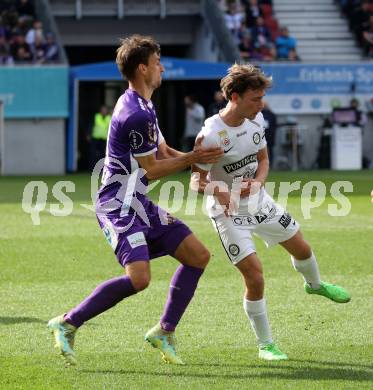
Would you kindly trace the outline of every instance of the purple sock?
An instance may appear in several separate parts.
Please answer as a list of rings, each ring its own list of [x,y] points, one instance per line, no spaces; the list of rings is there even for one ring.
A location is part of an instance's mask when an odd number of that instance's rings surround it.
[[[64,318],[70,324],[76,327],[80,327],[85,322],[114,306],[122,300],[136,293],[136,292],[129,277],[125,275],[126,276],[117,277],[107,281],[97,286],[95,290],[77,306],[66,314]]]
[[[163,329],[167,331],[174,331],[188,305],[192,298],[197,287],[198,282],[204,270],[199,268],[185,265],[180,265],[177,269],[171,281],[169,293],[160,322]]]

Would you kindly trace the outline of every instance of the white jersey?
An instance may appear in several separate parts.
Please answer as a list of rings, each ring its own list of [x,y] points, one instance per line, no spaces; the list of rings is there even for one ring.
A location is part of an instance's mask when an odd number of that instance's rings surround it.
[[[202,143],[202,147],[220,147],[224,150],[224,154],[218,162],[214,164],[195,164],[199,168],[209,172],[208,179],[215,182],[224,182],[231,191],[233,180],[240,177],[245,178],[254,178],[258,167],[257,153],[267,145],[265,137],[264,119],[262,113],[258,113],[254,120],[245,119],[241,126],[235,127],[231,127],[224,123],[219,114],[214,115],[206,120],[203,127],[197,137],[204,136]],[[238,210],[240,214],[250,214],[248,205],[249,201],[248,197],[241,198]],[[210,216],[214,215],[213,211],[218,204],[217,200],[213,196],[209,196],[207,202],[207,207]],[[263,187],[260,192],[261,204],[272,200]]]

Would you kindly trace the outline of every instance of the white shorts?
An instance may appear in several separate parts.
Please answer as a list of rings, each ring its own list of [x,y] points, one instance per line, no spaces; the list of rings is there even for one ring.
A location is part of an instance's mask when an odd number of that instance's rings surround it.
[[[270,247],[287,240],[294,236],[301,227],[282,206],[273,202],[268,204],[255,215],[238,215],[226,217],[224,214],[212,219],[214,227],[217,231],[223,246],[231,262],[235,265],[243,259],[256,251],[255,244],[252,235],[254,233],[264,240],[267,246]]]

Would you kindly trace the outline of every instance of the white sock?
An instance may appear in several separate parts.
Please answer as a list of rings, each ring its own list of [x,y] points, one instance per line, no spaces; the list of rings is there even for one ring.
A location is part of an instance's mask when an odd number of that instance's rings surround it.
[[[316,289],[320,287],[321,280],[320,279],[320,275],[316,258],[314,254],[312,253],[311,257],[305,260],[298,260],[291,256],[291,259],[295,270],[301,273],[306,283],[310,285],[311,288]]]
[[[243,302],[243,306],[246,313],[251,324],[253,330],[256,336],[258,342],[260,347],[261,346],[272,342],[272,337],[266,309],[266,304],[265,297],[257,301],[251,301],[244,298]]]

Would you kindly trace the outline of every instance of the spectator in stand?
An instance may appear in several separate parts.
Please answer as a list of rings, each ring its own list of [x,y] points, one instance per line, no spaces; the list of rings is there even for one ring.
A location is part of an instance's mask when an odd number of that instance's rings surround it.
[[[224,16],[225,16],[225,22],[228,29],[232,34],[237,45],[239,42],[239,35],[242,23],[244,20],[244,15],[238,8],[237,4],[234,0],[228,2],[228,8]]]
[[[288,60],[293,62],[298,61],[300,61],[300,59],[295,49],[291,49],[290,51],[289,49],[289,55]]]
[[[361,4],[357,4],[350,14],[348,15],[350,22],[350,26],[351,30],[355,33],[359,43],[360,44],[364,45],[365,41],[363,30],[364,32],[369,24],[369,20],[371,13],[369,12],[370,8],[370,4],[369,1],[362,1]]]
[[[258,0],[242,0],[243,4],[245,8],[246,19],[246,23],[248,27],[252,27],[255,26],[256,21],[259,16],[263,16],[261,14],[260,6],[259,8]]]
[[[32,26],[34,20],[26,17],[20,17],[18,20],[17,24],[13,29],[12,31],[14,32],[16,31],[21,34],[25,36],[27,36],[26,35]]]
[[[48,33],[46,36],[46,41],[45,48],[46,52],[45,54],[46,62],[53,62],[58,60],[59,54],[59,49],[57,44],[54,39],[54,37],[52,33]]]
[[[252,34],[254,42],[261,41],[266,44],[271,42],[271,35],[269,29],[265,26],[263,18],[259,16],[256,20],[254,25],[251,29]]]
[[[287,27],[282,27],[280,30],[280,35],[276,40],[277,59],[282,60],[299,59],[298,55],[296,53],[296,39],[290,36],[289,37],[289,32]]]
[[[32,18],[36,17],[35,16],[35,11],[33,2],[30,0],[17,0],[16,5],[16,9],[20,17],[24,16]]]
[[[226,106],[226,102],[222,93],[219,89],[218,91],[215,91],[214,96],[214,102],[209,105],[208,110],[208,117],[212,116],[218,113],[222,109]]]
[[[32,28],[27,32],[26,37],[26,41],[28,45],[30,45],[32,48],[35,43],[36,38],[40,38],[43,43],[45,40],[44,36],[42,23],[38,20],[35,20],[33,24],[33,28]]]
[[[14,38],[13,36],[12,42],[10,46],[10,52],[16,62],[20,61],[24,63],[25,60],[30,61],[32,60],[32,55],[31,50],[29,46],[26,42],[24,36],[18,32],[16,32]],[[22,49],[21,51],[19,50]]]
[[[373,16],[372,14],[369,18],[369,22],[366,26],[365,29],[362,34],[363,38],[363,43],[364,49],[368,57],[373,58]]]
[[[0,15],[0,36],[6,38],[4,39],[9,39],[10,35],[10,29],[8,25],[6,25],[3,21],[3,19]]]
[[[12,56],[10,54],[10,49],[9,44],[6,39],[5,35],[0,35],[0,66],[3,65],[12,65],[14,64],[14,60]]]
[[[43,63],[46,61],[46,46],[43,42],[41,38],[38,36],[35,37],[35,42],[32,49],[33,55],[33,61],[36,63],[42,64]]]
[[[18,14],[14,5],[10,5],[1,13],[3,14],[1,14],[4,25],[8,26],[12,29],[14,27],[18,24]]]
[[[19,47],[16,54],[14,58],[16,63],[22,64],[24,63],[28,63],[32,62],[33,58],[30,52],[28,51],[23,47]]]
[[[255,26],[251,28],[254,46],[260,54],[263,60],[270,61],[276,58],[276,51],[273,43],[271,38],[271,34],[269,30],[265,25],[263,17],[258,17]]]
[[[256,49],[250,32],[247,32],[247,33],[243,35],[241,39],[241,43],[239,45],[240,56],[243,60],[248,61],[256,60],[260,61],[262,59],[260,55]]]

